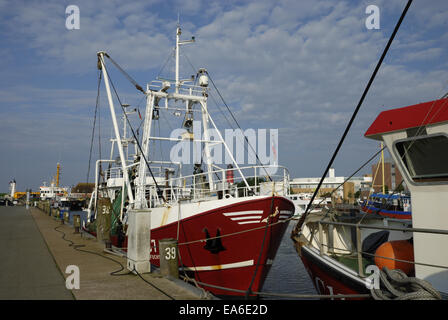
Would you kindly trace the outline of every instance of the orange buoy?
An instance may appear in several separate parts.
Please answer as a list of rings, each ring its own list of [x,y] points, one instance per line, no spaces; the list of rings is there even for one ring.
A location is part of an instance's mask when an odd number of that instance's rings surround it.
[[[375,252],[375,264],[381,269],[386,266],[389,269],[400,269],[408,275],[412,274],[414,271],[414,265],[411,263],[394,260],[395,259],[409,261],[413,262],[414,258],[413,245],[407,240],[397,240],[383,243]]]

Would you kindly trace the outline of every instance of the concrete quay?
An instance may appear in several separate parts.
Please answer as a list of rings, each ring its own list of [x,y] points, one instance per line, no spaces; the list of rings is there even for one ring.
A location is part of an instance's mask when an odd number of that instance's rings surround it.
[[[0,239],[4,246],[5,258],[0,260],[0,267],[4,272],[0,274],[0,300],[34,300],[38,299],[55,300],[195,300],[210,298],[202,290],[178,280],[173,280],[161,277],[158,273],[144,274],[140,276],[130,273],[126,268],[126,258],[104,252],[104,244],[87,234],[75,234],[72,225],[63,224],[39,209],[33,207],[28,210],[22,206],[0,207]],[[66,282],[73,285],[73,268],[68,266],[74,266],[79,268],[79,288],[67,289]]]

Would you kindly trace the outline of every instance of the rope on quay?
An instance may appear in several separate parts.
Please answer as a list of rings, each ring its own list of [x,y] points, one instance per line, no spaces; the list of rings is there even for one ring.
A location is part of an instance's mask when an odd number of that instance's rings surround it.
[[[112,261],[120,265],[120,269],[109,273],[112,276],[122,276],[132,274],[133,272],[122,273],[118,273],[125,269],[125,267],[118,261],[109,257],[103,255],[99,253],[87,250],[80,249],[81,247],[85,247],[85,245],[80,245],[75,244],[72,240],[65,238],[66,234],[62,231],[57,229],[62,226],[58,226],[54,228],[54,230],[62,234],[62,239],[67,242],[69,242],[69,246],[74,247],[72,248],[78,251],[79,251],[96,255],[105,259],[111,260]],[[176,299],[170,295],[159,288],[142,277],[142,275],[136,271],[134,267],[134,271],[138,276],[141,279],[146,283],[160,292],[172,300]]]
[[[431,286],[430,282],[413,277],[409,277],[402,271],[398,269],[390,270],[384,266],[380,273],[380,282],[382,288],[378,289],[371,289],[372,297],[376,300],[441,300],[442,298],[439,292]]]

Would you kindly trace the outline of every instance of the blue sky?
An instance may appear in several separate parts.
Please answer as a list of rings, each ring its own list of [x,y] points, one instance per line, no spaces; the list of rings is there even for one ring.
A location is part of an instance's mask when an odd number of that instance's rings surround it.
[[[0,1],[0,106],[1,191],[6,191],[11,178],[17,179],[19,191],[29,187],[35,190],[55,173],[58,160],[62,165],[62,185],[73,185],[86,180],[97,83],[96,51],[105,50],[142,85],[154,79],[172,51],[178,11],[183,31],[183,39],[196,36],[196,44],[184,48],[184,53],[194,67],[206,67],[243,128],[279,128],[278,154],[280,163],[288,167],[293,177],[320,176],[326,166],[392,31],[407,1],[402,0],[378,1],[274,1],[270,0],[240,1]],[[448,2],[415,0],[370,91],[335,164],[336,175],[348,175],[377,150],[378,144],[362,136],[380,111],[435,99],[448,92]],[[116,84],[127,103],[137,106],[142,98],[127,82],[115,73]],[[106,100],[101,98],[102,152],[108,154],[107,140],[111,132]],[[365,27],[366,7],[373,4],[380,8],[380,30],[369,30]],[[72,3],[80,8],[80,30],[67,30],[65,8]],[[184,64],[184,76],[193,74],[189,64]],[[170,76],[170,68],[165,68],[161,75]],[[223,130],[227,123],[218,121]]]

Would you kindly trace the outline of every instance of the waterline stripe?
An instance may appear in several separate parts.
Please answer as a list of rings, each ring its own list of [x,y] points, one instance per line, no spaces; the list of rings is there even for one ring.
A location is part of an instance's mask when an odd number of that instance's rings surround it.
[[[218,270],[235,268],[242,267],[250,266],[254,265],[254,260],[252,259],[253,260],[249,260],[238,262],[233,263],[218,265],[207,266],[191,267],[185,267],[183,268],[189,271],[207,271]]]

